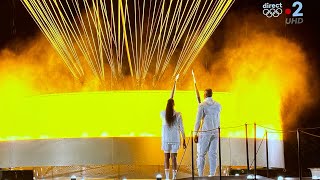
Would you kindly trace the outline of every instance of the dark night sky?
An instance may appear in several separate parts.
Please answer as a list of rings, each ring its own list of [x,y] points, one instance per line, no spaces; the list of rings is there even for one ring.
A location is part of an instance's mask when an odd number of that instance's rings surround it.
[[[283,26],[283,35],[298,42],[307,53],[310,58],[308,58],[310,64],[316,71],[317,78],[310,80],[312,84],[318,84],[318,77],[320,77],[320,51],[319,47],[320,37],[320,30],[319,23],[320,19],[319,10],[320,6],[317,0],[300,0],[303,4],[304,21],[303,24]],[[0,0],[0,50],[5,47],[14,48],[15,41],[29,40],[36,36],[39,32],[38,28],[19,0]],[[262,4],[267,3],[278,2],[280,1],[264,0],[239,0],[236,1],[226,17],[227,19],[229,14],[236,14],[240,21],[247,22],[250,26],[252,24],[251,20],[246,18],[248,12],[256,13],[261,20],[263,25],[267,27],[270,24],[274,23],[275,19],[271,18],[269,19],[262,15]],[[301,127],[307,127],[320,126],[320,114],[319,110],[320,104],[318,101],[314,106],[304,110],[303,114],[299,119],[297,124],[295,124],[294,128]],[[286,158],[286,166],[289,174],[297,175],[295,169],[297,167],[296,162],[295,152],[290,149],[295,150],[295,135],[292,135],[291,139],[285,145],[285,151],[290,157],[291,161]],[[223,20],[211,40],[211,41],[218,44],[216,47],[218,51],[219,49],[219,41],[223,47],[223,41],[219,35],[224,33],[225,22]],[[316,166],[320,167],[319,155],[315,158],[315,153],[306,152],[312,155],[304,157],[309,161],[305,166]],[[293,0],[286,0],[281,1],[286,8],[295,1]],[[320,139],[317,141],[310,141],[310,143],[320,144]],[[319,93],[314,93],[315,98],[319,98]],[[315,147],[315,150],[320,151],[320,147]],[[319,133],[319,131],[313,131],[312,133]],[[309,159],[317,159],[317,161],[313,161]],[[284,19],[284,13],[281,18]],[[306,175],[308,175],[306,170],[305,169]]]

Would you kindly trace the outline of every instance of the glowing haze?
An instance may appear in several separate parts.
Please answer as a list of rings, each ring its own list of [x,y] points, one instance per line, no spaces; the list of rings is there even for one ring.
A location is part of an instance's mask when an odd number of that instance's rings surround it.
[[[45,137],[51,138],[91,136],[143,136],[147,135],[160,136],[159,119],[158,112],[165,108],[165,102],[170,95],[170,91],[145,91],[152,90],[151,82],[140,89],[136,87],[129,76],[120,82],[112,82],[106,89],[101,87],[99,81],[92,76],[87,75],[83,81],[75,80],[43,36],[27,44],[23,51],[16,53],[5,49],[0,52],[0,107],[2,123],[0,136],[3,140],[10,139],[30,139]],[[212,61],[213,53],[208,49],[204,49],[193,66],[197,78],[198,88],[202,90],[210,86],[216,91],[222,91],[227,93],[216,93],[215,98],[223,105],[222,127],[226,127],[255,122],[271,128],[281,129],[283,121],[289,123],[294,122],[302,111],[301,107],[312,103],[309,88],[308,79],[311,75],[306,59],[306,55],[298,45],[290,40],[273,35],[262,33],[255,33],[245,38],[233,39],[222,51],[215,53]],[[177,92],[176,109],[182,111],[187,133],[192,129],[197,105],[193,90],[193,84],[190,72],[190,76],[186,76],[178,82],[177,90],[190,90],[190,92]],[[155,89],[170,90],[172,85],[171,73],[174,67],[169,67],[163,81]],[[233,137],[245,137],[242,128],[237,131],[224,132],[224,136]],[[134,114],[124,114],[122,108],[111,108],[113,104],[133,108],[128,112],[136,112],[137,119]],[[110,92],[94,97],[94,93],[82,93],[103,90],[123,90],[120,92]],[[117,127],[117,132],[108,131],[113,124],[120,121],[129,126]],[[115,121],[107,119],[110,109],[119,111],[110,114],[119,114],[119,119]],[[91,115],[84,115],[85,107],[90,107],[97,114]],[[143,122],[139,122],[139,114],[153,118]],[[80,92],[80,94],[65,94],[48,96],[39,96],[37,95],[67,93]],[[260,129],[257,136],[262,138],[264,129]],[[105,100],[110,102],[110,108],[101,106],[106,104]],[[60,114],[50,117],[50,113],[54,114],[56,108]],[[154,96],[154,104],[146,103],[150,100]],[[77,110],[82,116],[78,115],[71,119],[71,114],[78,114]],[[239,42],[237,46],[229,44],[235,41]],[[135,98],[139,100],[136,104],[131,101]],[[132,127],[136,132],[126,131]],[[203,65],[205,60],[209,62],[207,66]],[[62,124],[47,124],[56,122]],[[54,119],[58,117],[67,119]],[[125,104],[130,101],[133,104]],[[137,123],[125,123],[128,121]],[[266,39],[271,42],[267,44]],[[101,96],[101,101],[97,98]],[[293,99],[295,103],[290,103]]]

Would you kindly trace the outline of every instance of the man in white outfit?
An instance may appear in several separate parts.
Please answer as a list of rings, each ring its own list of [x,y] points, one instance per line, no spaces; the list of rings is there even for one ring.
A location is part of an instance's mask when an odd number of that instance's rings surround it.
[[[208,151],[209,158],[210,172],[209,176],[214,176],[216,171],[217,163],[217,154],[218,136],[218,132],[217,128],[220,127],[220,117],[221,105],[217,102],[212,99],[212,89],[206,89],[204,94],[205,100],[198,106],[198,110],[196,118],[195,129],[194,129],[196,133],[194,139],[195,143],[198,143],[197,148],[197,160],[198,174],[200,177],[203,176],[203,172],[205,163],[205,156]],[[200,130],[206,132],[197,132]],[[202,120],[202,128],[200,126]]]

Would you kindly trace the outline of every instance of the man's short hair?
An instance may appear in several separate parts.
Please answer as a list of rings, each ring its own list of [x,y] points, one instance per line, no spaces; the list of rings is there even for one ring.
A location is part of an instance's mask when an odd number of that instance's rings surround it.
[[[213,91],[212,93],[212,89],[209,88],[205,90],[206,96],[208,97],[212,97]]]

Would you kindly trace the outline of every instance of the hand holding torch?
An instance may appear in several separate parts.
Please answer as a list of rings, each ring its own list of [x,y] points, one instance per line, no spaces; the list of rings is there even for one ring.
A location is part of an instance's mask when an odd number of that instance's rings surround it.
[[[179,74],[178,74],[175,79],[175,80],[172,91],[171,96],[170,98],[173,99],[176,87],[176,84],[179,77]]]
[[[192,73],[194,84],[195,89],[196,93],[197,100],[200,105],[201,101],[201,100],[198,88],[197,87],[195,76],[194,72],[192,69]]]

